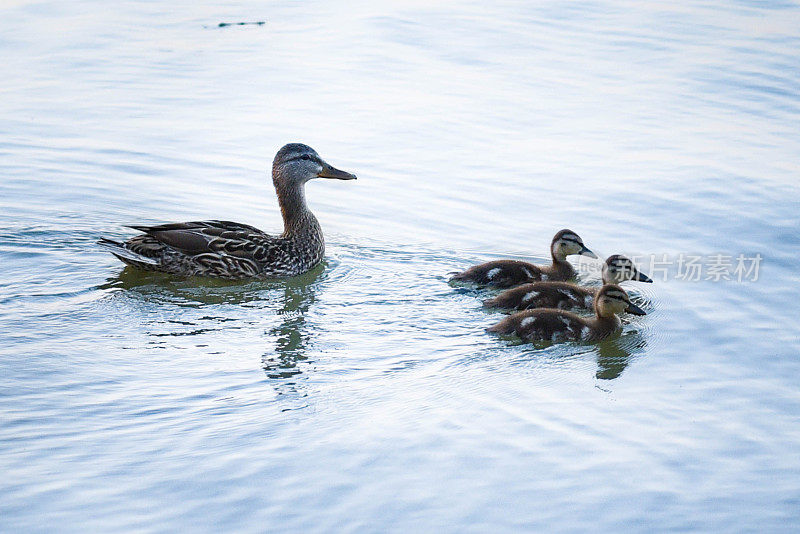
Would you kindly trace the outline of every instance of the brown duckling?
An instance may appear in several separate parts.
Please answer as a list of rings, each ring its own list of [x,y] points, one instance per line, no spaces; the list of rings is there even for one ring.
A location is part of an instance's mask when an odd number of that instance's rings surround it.
[[[591,309],[594,298],[600,288],[584,287],[568,282],[546,281],[525,284],[506,290],[493,298],[484,301],[483,305],[487,307],[522,310],[537,308],[556,308],[561,309],[578,308]],[[624,281],[631,280],[652,283],[651,279],[639,271],[633,262],[625,256],[619,255],[611,255],[604,263],[602,269],[602,280],[604,284],[618,284]]]
[[[551,245],[552,264],[548,266],[543,266],[517,260],[496,260],[473,266],[464,271],[453,276],[450,281],[463,281],[503,288],[510,287],[529,282],[548,280],[562,281],[572,278],[576,275],[575,269],[565,258],[570,255],[583,255],[593,258],[598,257],[586,247],[580,237],[573,231],[565,229],[558,232],[553,238]]]
[[[598,293],[594,302],[595,317],[584,317],[562,310],[550,308],[541,308],[523,311],[508,316],[495,325],[487,329],[488,332],[503,334],[514,334],[526,341],[597,341],[612,334],[621,328],[621,321],[616,315],[625,312],[644,316],[646,312],[631,302],[626,292],[616,284],[605,284]]]

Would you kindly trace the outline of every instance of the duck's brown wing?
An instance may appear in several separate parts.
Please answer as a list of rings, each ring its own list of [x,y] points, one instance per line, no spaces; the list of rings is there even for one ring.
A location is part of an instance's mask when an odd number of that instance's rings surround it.
[[[516,313],[504,319],[487,331],[503,334],[514,334],[526,341],[554,341],[577,340],[581,339],[583,330],[587,325],[581,317],[571,313],[555,309],[535,309]]]
[[[532,264],[515,260],[497,260],[477,265],[453,276],[451,280],[465,281],[502,288],[510,287],[534,280],[539,280],[541,273],[539,268]]]
[[[268,235],[254,227],[229,221],[219,221],[214,220],[166,224],[154,226],[129,226],[146,234],[129,240],[131,250],[149,257],[164,256],[165,248],[178,252],[190,258],[204,269],[204,274],[238,278],[258,275],[263,264],[278,265],[288,262],[288,248],[284,239]]]
[[[199,221],[180,223],[172,223],[154,226],[131,225],[130,227],[146,234],[158,242],[189,255],[193,255],[205,253],[222,253],[233,254],[243,249],[248,244],[260,239],[275,239],[252,226],[226,221],[214,221]]]

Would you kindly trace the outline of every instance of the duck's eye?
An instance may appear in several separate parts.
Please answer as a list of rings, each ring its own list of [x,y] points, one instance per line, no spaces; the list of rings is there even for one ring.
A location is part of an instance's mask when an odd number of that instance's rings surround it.
[[[305,154],[301,156],[301,159],[304,160],[308,161],[312,159],[311,158],[309,155]]]

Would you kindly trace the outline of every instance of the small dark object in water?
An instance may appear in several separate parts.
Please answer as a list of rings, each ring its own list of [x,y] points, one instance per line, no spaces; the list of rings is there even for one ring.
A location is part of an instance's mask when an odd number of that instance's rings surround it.
[[[253,22],[236,22],[232,23],[226,22],[220,22],[217,27],[224,27],[236,25],[264,25],[266,21],[255,21]]]

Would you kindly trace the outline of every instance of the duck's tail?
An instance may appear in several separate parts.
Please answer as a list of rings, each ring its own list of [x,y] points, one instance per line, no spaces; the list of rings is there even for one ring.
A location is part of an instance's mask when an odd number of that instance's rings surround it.
[[[514,323],[506,318],[496,324],[492,326],[485,329],[486,332],[500,334],[510,334],[514,332]]]
[[[97,243],[102,247],[110,252],[123,262],[134,265],[145,265],[154,266],[159,265],[159,261],[134,252],[125,247],[125,244],[120,242],[105,238],[101,238]]]
[[[463,281],[467,279],[465,276],[465,272],[459,271],[452,271],[447,274],[450,276],[449,280],[452,281]]]
[[[500,307],[502,306],[500,304],[496,298],[491,298],[483,301],[482,304],[483,306],[489,308]]]

